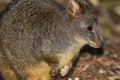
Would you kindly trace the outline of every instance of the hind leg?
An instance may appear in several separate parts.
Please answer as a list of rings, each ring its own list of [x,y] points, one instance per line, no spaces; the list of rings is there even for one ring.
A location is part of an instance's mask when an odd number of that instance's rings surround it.
[[[40,63],[33,65],[35,66],[30,67],[26,70],[27,78],[27,80],[53,80],[49,72],[51,69],[51,68],[46,62],[42,61]]]
[[[0,59],[0,67],[1,77],[2,79],[0,79],[1,80],[3,79],[3,80],[17,80],[16,74],[15,74],[14,70],[12,70],[7,62],[8,61],[5,61],[1,56]]]
[[[2,74],[3,80],[17,80],[17,78],[13,70],[12,70],[8,68],[4,68],[4,70],[2,70]]]

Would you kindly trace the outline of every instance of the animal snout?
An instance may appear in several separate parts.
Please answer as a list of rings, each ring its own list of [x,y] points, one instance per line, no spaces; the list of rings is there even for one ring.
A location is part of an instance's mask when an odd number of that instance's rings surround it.
[[[99,41],[98,44],[98,48],[102,47],[104,44],[104,42],[103,41]]]

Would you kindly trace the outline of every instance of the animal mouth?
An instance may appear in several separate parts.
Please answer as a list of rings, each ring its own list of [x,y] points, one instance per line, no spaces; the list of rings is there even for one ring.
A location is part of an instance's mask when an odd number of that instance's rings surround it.
[[[100,37],[96,37],[95,40],[88,40],[88,43],[91,47],[98,48],[102,47],[104,43],[102,42],[104,41],[102,36],[98,36]]]
[[[92,41],[88,41],[88,44],[92,47],[96,48],[100,48],[103,44],[103,42],[98,42]]]

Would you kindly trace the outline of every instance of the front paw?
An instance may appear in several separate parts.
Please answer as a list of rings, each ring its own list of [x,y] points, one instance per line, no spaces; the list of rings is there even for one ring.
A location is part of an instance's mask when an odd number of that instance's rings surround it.
[[[63,77],[67,75],[72,66],[72,64],[67,64],[69,65],[65,65],[61,70],[60,68],[60,75]]]
[[[55,77],[57,74],[58,76],[59,70],[56,68],[52,68],[50,72],[50,75],[53,77]]]

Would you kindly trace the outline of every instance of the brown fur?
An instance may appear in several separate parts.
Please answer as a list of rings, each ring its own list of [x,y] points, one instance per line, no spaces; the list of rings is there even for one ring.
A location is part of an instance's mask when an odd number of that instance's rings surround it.
[[[53,1],[51,0],[14,0],[8,8],[4,13],[0,20],[0,70],[5,80],[50,80],[54,79],[51,76],[59,75],[64,76],[68,73],[74,60],[75,60],[79,53],[79,51],[85,44],[89,44],[93,47],[100,47],[102,42],[102,36],[99,28],[97,22],[97,20],[89,3],[85,0],[68,0],[68,3],[63,6],[63,9],[61,4]],[[75,1],[75,6],[74,4]]]
[[[40,63],[28,68],[25,70],[28,77],[27,76],[27,80],[51,80],[52,78],[49,73],[49,71],[52,69],[50,67],[46,62],[42,61]]]

